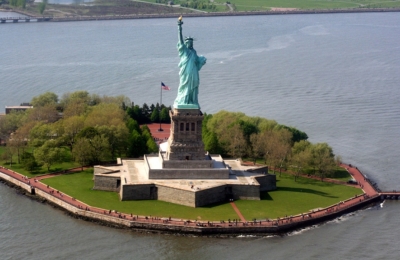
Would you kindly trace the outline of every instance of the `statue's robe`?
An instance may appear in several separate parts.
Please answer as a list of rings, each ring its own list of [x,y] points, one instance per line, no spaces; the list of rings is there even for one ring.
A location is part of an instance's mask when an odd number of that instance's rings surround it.
[[[206,62],[206,58],[203,56],[197,56],[196,52],[193,48],[189,49],[185,44],[178,42],[178,46],[177,44],[180,60],[179,64],[180,72],[179,71],[180,79],[180,84],[178,89],[178,93],[174,103],[174,107],[178,107],[180,105],[185,105],[190,104],[199,106],[198,101],[198,90],[200,81],[199,76],[199,71]]]

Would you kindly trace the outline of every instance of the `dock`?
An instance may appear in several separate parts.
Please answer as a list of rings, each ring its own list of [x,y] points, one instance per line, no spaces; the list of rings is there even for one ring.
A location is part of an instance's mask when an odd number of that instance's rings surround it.
[[[1,17],[0,19],[0,23],[18,23],[23,22],[21,23],[36,22],[47,22],[52,20],[54,18],[50,17],[33,17],[23,16],[21,17]]]

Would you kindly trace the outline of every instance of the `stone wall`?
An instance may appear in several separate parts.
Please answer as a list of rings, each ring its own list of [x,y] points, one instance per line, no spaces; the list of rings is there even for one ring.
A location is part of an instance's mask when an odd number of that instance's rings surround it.
[[[165,186],[159,185],[157,185],[158,191],[158,200],[160,200],[177,204],[193,207],[195,207],[195,200],[196,202],[195,195],[195,191],[191,190],[183,190]]]
[[[121,184],[121,180],[120,177],[114,176],[109,176],[95,175],[94,178],[94,185],[93,189],[96,190],[102,190],[119,192]]]
[[[201,190],[187,190],[177,189],[172,187],[160,185],[148,184],[143,184],[139,185],[123,185],[121,189],[120,196],[121,200],[143,200],[156,199],[164,201],[187,206],[192,207],[199,207],[218,202],[224,201],[227,199],[226,190],[226,186],[224,185],[212,188]]]
[[[260,191],[267,191],[276,190],[276,175],[271,174],[267,174],[265,175],[255,176],[254,178],[260,185]]]
[[[153,184],[137,184],[135,185],[123,185],[120,192],[120,199],[123,200],[144,200],[157,199],[157,187]]]
[[[20,187],[25,190],[29,192],[30,193],[32,193],[32,190],[31,185],[29,185],[25,182],[18,180],[8,175],[1,172],[0,173],[0,178],[1,178]]]
[[[195,206],[195,207],[199,207],[211,204],[220,202],[227,201],[227,199],[226,186],[224,185],[220,186],[201,190],[196,191]]]
[[[149,179],[229,179],[229,169],[149,169]]]
[[[195,168],[212,168],[213,164],[213,161],[211,160],[167,160],[163,161],[163,167],[164,169],[169,168],[182,168],[186,169]],[[203,157],[206,158],[206,155]]]
[[[127,227],[131,226],[132,221],[111,216],[81,209],[78,208],[72,205],[49,194],[38,189],[36,189],[36,195],[42,197],[68,211],[79,216],[98,220],[125,226]]]
[[[258,185],[248,185],[242,184],[244,185],[232,185],[233,198],[235,199],[252,200],[260,200],[260,186]]]

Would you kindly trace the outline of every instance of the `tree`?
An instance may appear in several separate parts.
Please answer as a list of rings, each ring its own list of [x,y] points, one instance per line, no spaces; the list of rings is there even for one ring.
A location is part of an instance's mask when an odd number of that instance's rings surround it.
[[[128,128],[123,124],[116,126],[102,126],[97,128],[99,134],[104,136],[107,138],[111,155],[112,158],[116,158],[117,154],[120,156],[124,153],[126,152],[127,144],[126,140],[127,140],[129,135]]]
[[[57,121],[59,119],[59,115],[55,104],[44,104],[46,105],[34,107],[35,108],[31,109],[27,110],[27,120],[30,121],[41,121],[45,122],[50,123]]]
[[[10,168],[12,165],[13,161],[13,157],[15,153],[15,149],[13,147],[7,146],[3,154],[1,155],[1,159],[5,161],[5,163],[9,162],[10,164]]]
[[[129,98],[124,95],[114,96],[107,96],[105,95],[99,99],[101,103],[114,104],[118,106],[123,110],[126,110],[122,108],[124,108],[125,104],[130,104],[131,102]]]
[[[145,153],[155,153],[159,151],[158,147],[153,138],[150,132],[150,130],[147,125],[144,125],[142,128],[142,136],[145,140],[146,142],[146,148],[147,148]]]
[[[31,129],[29,138],[29,142],[30,146],[37,147],[38,147],[42,146],[45,142],[53,138],[52,128],[50,124],[46,124],[42,122],[39,123],[35,123],[37,124]]]
[[[146,143],[146,139],[141,135],[140,135],[138,131],[134,130],[133,131],[128,139],[128,143],[127,154],[128,157],[136,157],[143,156],[146,152],[147,148]]]
[[[298,142],[302,140],[307,140],[308,138],[308,137],[306,133],[299,130],[293,127],[283,126],[283,128],[291,132],[292,134],[292,139],[293,143],[296,142]]]
[[[21,153],[23,153],[25,146],[26,148],[27,140],[24,135],[23,135],[17,130],[11,137],[8,142],[6,146],[10,147],[16,152],[17,156],[17,162],[20,163],[20,159]]]
[[[151,139],[148,139],[146,143],[147,149],[147,153],[157,153],[159,150],[158,146],[155,142],[154,139],[150,138]]]
[[[38,12],[39,10],[40,14],[44,14],[43,13],[48,3],[48,0],[42,0],[41,4],[40,2],[38,6]]]
[[[238,124],[234,124],[225,131],[221,136],[220,140],[222,144],[222,145],[229,155],[236,158],[242,157],[246,153],[247,149],[247,144],[245,138],[241,129],[239,125]]]
[[[72,153],[74,154],[74,157],[77,162],[79,162],[82,167],[82,171],[83,170],[83,166],[90,164],[92,156],[91,155],[91,150],[92,148],[88,140],[89,139],[83,138],[77,140],[73,147]]]
[[[169,113],[169,109],[165,107],[163,107],[160,114],[160,119],[162,123],[170,123],[171,121]]]
[[[258,129],[256,125],[253,123],[248,121],[240,120],[238,122],[245,138],[249,145],[250,143],[250,136],[253,134],[258,133]]]
[[[99,135],[99,133],[95,127],[85,127],[78,133],[76,137],[79,138],[85,138],[89,140],[93,139],[95,136]]]
[[[62,160],[61,155],[61,149],[57,147],[56,142],[53,140],[48,140],[40,147],[35,149],[34,152],[34,156],[37,161],[44,164],[47,168],[48,171],[50,171],[50,167],[56,163],[61,161]]]
[[[91,150],[91,163],[93,164],[97,164],[101,162],[102,161],[109,161],[110,157],[111,157],[109,141],[105,135],[96,135],[93,139],[89,140],[92,149]]]
[[[76,136],[81,132],[84,127],[84,118],[80,116],[73,116],[63,120],[64,132],[62,137],[65,143],[69,146],[71,151],[74,145],[76,140]]]
[[[141,132],[140,126],[139,125],[137,121],[131,118],[129,118],[126,123],[129,133],[132,133],[133,130],[135,130],[139,132]]]
[[[127,109],[127,113],[129,116],[140,124],[146,122],[145,118],[142,112],[142,109],[137,105],[136,104],[133,108],[129,108]]]
[[[311,153],[311,143],[307,141],[303,140],[299,141],[301,142],[295,142],[292,148],[292,155],[291,162],[296,169],[295,176],[295,182],[302,172],[300,172],[308,166],[312,156]]]
[[[265,154],[265,149],[264,145],[263,134],[261,133],[255,133],[250,136],[251,152],[251,156],[252,156],[254,160],[254,164],[256,162],[257,158],[263,158]]]
[[[29,172],[33,172],[37,170],[41,166],[35,159],[35,158],[32,153],[26,152],[24,152],[21,157],[21,163],[24,169],[28,170]]]
[[[335,159],[332,149],[327,143],[318,143],[316,144],[311,146],[311,150],[312,164],[317,173],[321,179],[321,182],[327,176],[333,172],[336,166]]]
[[[33,97],[31,101],[32,106],[36,107],[40,107],[48,105],[53,105],[57,104],[58,100],[58,96],[55,93],[51,92],[47,92],[38,96]]]
[[[151,118],[150,118],[152,122],[161,122],[159,121],[160,119],[160,113],[158,109],[154,109],[151,115]]]
[[[72,153],[76,160],[80,162],[84,161],[90,164],[96,164],[102,162],[100,161],[105,161],[109,160],[111,156],[109,140],[105,134],[101,134],[98,128],[92,127],[86,127],[79,132],[76,136],[76,142],[73,146]],[[83,145],[86,150],[84,151],[80,150],[83,149],[78,145]],[[104,127],[101,131],[105,132]],[[86,139],[83,141],[78,141],[82,139]],[[85,157],[85,160],[81,159]]]
[[[297,181],[297,179],[300,175],[302,173],[302,169],[304,169],[307,165],[308,161],[310,160],[311,154],[310,150],[308,149],[303,151],[302,151],[294,155],[293,154],[292,160],[291,160],[294,165],[296,168],[295,177],[295,181]]]
[[[69,103],[74,102],[84,103],[88,105],[90,104],[91,98],[88,92],[79,90],[71,93],[67,93],[63,94],[62,99],[61,97],[60,104],[63,106],[68,106]]]
[[[84,114],[87,110],[88,105],[87,104],[87,103],[82,100],[76,99],[78,100],[73,100],[69,101],[65,106],[64,104],[63,117],[64,118],[68,118],[74,116],[80,116]]]
[[[284,129],[283,129],[279,131],[273,131],[272,138],[272,145],[273,147],[270,154],[270,160],[273,165],[274,165],[274,170],[278,167],[281,174],[281,167],[285,164],[286,160],[289,155],[291,147],[291,143],[292,135],[288,130]]]
[[[96,127],[106,125],[112,125],[116,126],[121,124],[125,124],[125,112],[117,104],[111,103],[101,103],[91,108],[91,110],[88,114],[85,121],[85,126],[90,127]]]
[[[294,154],[294,155],[306,150],[306,149],[310,149],[311,143],[309,141],[305,140],[302,140],[298,142],[295,142],[292,148],[292,154]]]
[[[46,4],[44,1],[38,4],[38,10],[40,14],[43,14],[45,10],[46,6]]]
[[[18,128],[24,124],[26,120],[26,116],[25,112],[20,111],[18,112],[14,112],[14,111],[5,116],[0,118],[0,139],[7,140],[13,132],[17,130]]]
[[[142,118],[146,120],[146,123],[148,119],[151,111],[149,107],[145,102],[142,107],[142,113],[144,118]]]
[[[16,7],[20,7],[25,8],[26,6],[26,0],[9,0],[9,4],[12,6]]]

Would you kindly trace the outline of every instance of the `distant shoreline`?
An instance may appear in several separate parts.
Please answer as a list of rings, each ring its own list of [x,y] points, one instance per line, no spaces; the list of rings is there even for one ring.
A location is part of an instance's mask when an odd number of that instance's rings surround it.
[[[234,16],[241,16],[268,15],[277,15],[300,14],[323,14],[346,13],[368,13],[391,12],[400,12],[400,8],[355,8],[353,9],[321,9],[299,10],[285,10],[263,11],[235,12],[222,12],[200,13],[187,13],[183,14],[186,17],[211,17]],[[59,17],[44,17],[48,19],[42,21],[51,22],[85,21],[106,20],[143,19],[166,18],[175,18],[182,14],[181,13],[170,13],[168,14],[151,14],[129,15],[96,16],[81,16]],[[31,19],[44,18],[43,16],[32,16],[32,14],[26,13],[22,11],[18,10],[0,10],[0,12],[14,12],[23,15],[31,17]]]

